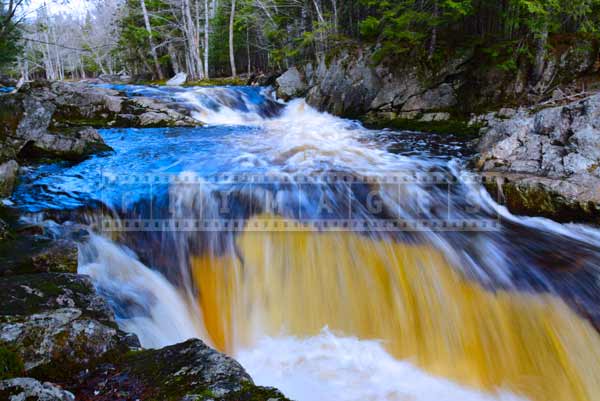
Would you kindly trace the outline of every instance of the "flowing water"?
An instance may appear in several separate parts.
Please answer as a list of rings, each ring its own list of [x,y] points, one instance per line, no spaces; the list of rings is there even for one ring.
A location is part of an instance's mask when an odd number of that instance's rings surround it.
[[[145,347],[160,347],[196,336],[238,359],[259,384],[276,386],[291,398],[309,401],[342,400],[594,400],[600,398],[600,294],[598,270],[600,266],[600,231],[590,227],[558,224],[545,219],[516,217],[495,203],[465,166],[470,152],[458,138],[365,129],[358,123],[318,112],[299,100],[284,104],[274,101],[263,88],[213,88],[185,89],[120,86],[132,96],[159,96],[207,125],[200,128],[139,129],[111,129],[100,132],[115,153],[93,157],[81,163],[38,166],[27,171],[11,200],[25,212],[42,219],[77,220],[93,227],[94,233],[80,247],[80,272],[92,276],[100,292],[107,297],[123,329],[137,333]]]

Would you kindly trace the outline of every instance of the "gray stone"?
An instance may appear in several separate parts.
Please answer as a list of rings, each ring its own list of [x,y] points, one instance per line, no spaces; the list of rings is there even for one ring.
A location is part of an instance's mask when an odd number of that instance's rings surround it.
[[[156,350],[146,350],[125,356],[113,367],[102,366],[98,369],[89,373],[79,385],[82,389],[77,395],[87,400],[93,391],[97,399],[109,400],[117,391],[123,399],[140,399],[142,395],[152,394],[154,399],[160,400],[164,399],[216,401],[245,400],[287,400],[278,390],[254,385],[251,378],[241,365],[231,358],[209,347],[200,340],[188,340],[190,341]]]
[[[284,100],[288,100],[295,97],[302,96],[306,92],[307,86],[303,77],[300,72],[296,67],[292,67],[282,75],[276,80],[277,84],[277,96]]]
[[[0,345],[17,350],[24,363],[27,371],[55,379],[70,375],[77,371],[82,367],[110,352],[123,352],[127,350],[129,342],[126,335],[118,329],[112,313],[106,302],[98,295],[87,277],[71,274],[42,273],[30,275],[23,275],[0,278]]]
[[[31,378],[14,378],[12,379],[0,381],[0,398],[9,401],[74,401],[75,397],[72,393],[68,392],[53,384],[47,382],[43,383]]]
[[[11,195],[16,181],[19,167],[18,162],[11,160],[4,163],[0,164],[0,197],[7,197]]]
[[[564,106],[544,109],[531,114],[519,113],[507,120],[490,120],[479,145],[480,154],[476,164],[484,174],[493,173],[506,177],[511,177],[513,188],[521,188],[516,193],[527,193],[526,188],[535,188],[536,197],[540,197],[539,191],[544,190],[555,194],[546,198],[564,205],[568,208],[580,210],[583,217],[595,214],[600,204],[600,171],[600,128],[598,121],[600,114],[600,93]]]

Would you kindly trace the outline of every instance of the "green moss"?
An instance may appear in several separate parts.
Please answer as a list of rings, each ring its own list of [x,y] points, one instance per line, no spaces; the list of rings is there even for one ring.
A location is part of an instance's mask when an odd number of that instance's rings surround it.
[[[21,356],[17,353],[5,347],[0,347],[0,380],[10,379],[11,378],[20,376],[24,371],[24,364]]]
[[[513,213],[517,215],[535,216],[544,217],[560,222],[568,223],[573,222],[596,224],[600,224],[600,208],[595,204],[591,202],[579,202],[570,200],[548,189],[542,185],[535,185],[522,184],[511,182],[506,182],[499,187],[495,182],[486,182],[485,186],[488,191],[495,200],[503,204]]]
[[[467,121],[459,120],[435,121],[427,122],[414,119],[373,119],[373,117],[367,117],[362,121],[368,128],[379,129],[389,128],[399,130],[438,133],[436,134],[453,134],[460,137],[467,138],[475,138],[480,136],[480,132],[481,126],[473,125],[468,125]]]

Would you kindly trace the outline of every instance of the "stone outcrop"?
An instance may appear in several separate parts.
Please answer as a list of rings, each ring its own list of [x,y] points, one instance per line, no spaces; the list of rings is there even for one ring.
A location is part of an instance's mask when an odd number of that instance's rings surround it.
[[[125,399],[188,401],[236,401],[240,400],[255,401],[285,401],[286,399],[278,390],[255,385],[250,377],[236,361],[212,349],[198,339],[156,350],[146,350],[127,354],[116,363],[104,365],[84,377],[77,385],[76,395],[78,400],[112,401],[118,397]]]
[[[478,168],[487,179],[489,188],[514,211],[526,214],[541,215],[563,221],[579,220],[600,224],[600,93],[567,105],[535,111],[522,109],[509,118],[488,117],[485,132],[479,143],[479,156],[476,163]]]
[[[12,379],[0,381],[0,399],[10,401],[74,401],[76,396],[51,383],[43,383],[31,378],[14,378]]]
[[[371,120],[413,120],[425,122],[452,120],[468,120],[469,114],[498,109],[503,105],[522,104],[533,104],[551,95],[556,87],[569,85],[579,77],[594,74],[597,68],[598,46],[593,40],[574,37],[572,45],[556,45],[549,55],[541,81],[535,82],[530,78],[528,61],[524,60],[513,70],[496,66],[501,62],[490,57],[483,49],[458,50],[442,62],[417,62],[413,60],[395,61],[384,59],[379,62],[379,47],[349,47],[315,64],[293,67],[278,79],[275,86],[280,97],[285,98],[306,95],[307,102],[320,110],[347,117],[367,117]]]
[[[169,127],[202,125],[183,111],[157,99],[142,97],[128,97],[123,93],[110,89],[83,83],[47,82],[35,82],[24,85],[16,94],[0,95],[0,197],[10,196],[16,180],[18,168],[18,160],[37,160],[54,159],[79,161],[93,154],[112,150],[105,143],[96,129],[115,127]]]
[[[277,95],[280,99],[287,100],[305,95],[307,89],[307,85],[303,77],[296,67],[292,67],[282,75],[276,79],[277,87]]]
[[[121,331],[116,322],[112,309],[96,290],[89,277],[77,274],[78,247],[70,238],[75,237],[84,242],[87,237],[76,227],[66,226],[52,232],[60,232],[63,239],[53,239],[46,235],[44,229],[37,230],[21,222],[8,212],[0,210],[8,222],[1,220],[4,231],[9,232],[0,241],[0,400],[63,401],[163,400],[184,401],[198,400],[229,401],[287,401],[278,390],[257,386],[241,366],[231,358],[209,347],[200,340],[194,340],[157,350],[143,350],[136,336]]]
[[[86,277],[74,274],[58,273],[39,273],[41,274],[23,275],[0,278],[0,346],[16,351],[23,360],[25,372],[37,377],[57,379],[67,378],[92,362],[109,354],[126,352],[130,343],[130,337],[118,329],[110,309],[104,300],[96,294],[91,281]]]

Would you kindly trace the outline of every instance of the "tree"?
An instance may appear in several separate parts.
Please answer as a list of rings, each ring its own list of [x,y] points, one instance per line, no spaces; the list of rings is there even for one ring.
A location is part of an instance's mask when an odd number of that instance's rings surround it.
[[[23,20],[22,18],[17,17],[17,10],[26,3],[24,0],[0,0],[0,67],[12,64],[17,60],[17,56],[22,48],[19,44],[21,34],[19,27]]]
[[[145,0],[140,0],[141,7],[143,15],[146,30],[148,34],[148,39],[150,47],[151,52],[158,77],[162,80],[164,77],[158,58],[155,45],[154,45],[152,28],[150,22],[147,9],[146,7]]]
[[[233,77],[236,77],[237,75],[235,60],[234,47],[234,26],[235,16],[236,0],[231,0],[231,8],[229,26],[229,52],[231,71]]]

